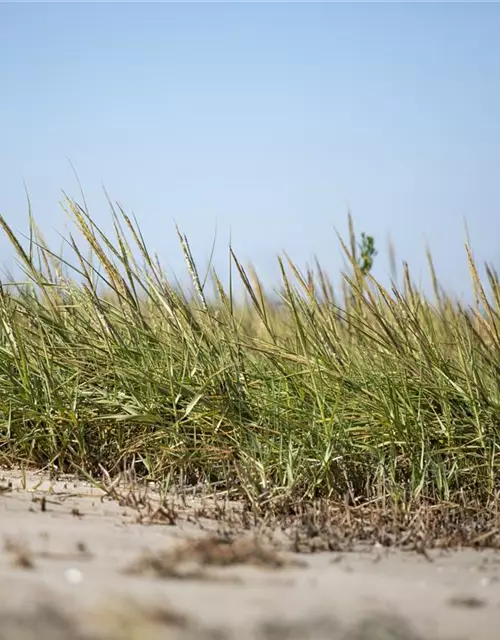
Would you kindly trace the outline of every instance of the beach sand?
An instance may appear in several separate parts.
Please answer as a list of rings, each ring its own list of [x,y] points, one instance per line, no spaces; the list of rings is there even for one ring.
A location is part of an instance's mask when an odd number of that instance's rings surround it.
[[[497,639],[500,635],[500,553],[490,550],[433,550],[426,554],[374,547],[352,552],[291,553],[284,542],[281,548],[271,547],[264,535],[257,542],[251,532],[232,530],[228,519],[211,517],[219,507],[196,496],[177,501],[155,513],[151,505],[133,506],[133,494],[116,491],[114,499],[91,484],[68,476],[52,480],[45,473],[0,470],[0,640],[57,640],[178,638],[183,639],[313,639],[366,640]]]

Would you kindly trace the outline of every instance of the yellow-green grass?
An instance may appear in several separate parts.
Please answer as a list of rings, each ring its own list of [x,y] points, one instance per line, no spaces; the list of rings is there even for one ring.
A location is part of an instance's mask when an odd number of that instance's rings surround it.
[[[499,279],[492,269],[487,270],[488,294],[467,248],[476,307],[465,308],[444,293],[436,280],[429,255],[435,291],[431,301],[416,290],[406,269],[402,289],[385,289],[359,266],[353,227],[347,244],[338,238],[350,263],[338,292],[320,266],[303,275],[289,257],[278,258],[281,271],[280,299],[265,292],[254,269],[245,269],[231,251],[233,272],[245,292],[245,302],[234,299],[235,282],[225,289],[214,270],[209,274],[214,293],[208,294],[184,236],[178,235],[194,288],[187,293],[169,279],[143,241],[139,228],[120,207],[112,210],[116,234],[112,240],[102,233],[85,208],[68,199],[67,208],[83,239],[79,244],[68,234],[74,257],[71,266],[46,245],[31,216],[28,244],[24,246],[2,217],[0,223],[20,257],[26,276],[22,284],[4,280],[0,290],[0,464],[55,465],[59,470],[92,474],[134,467],[137,473],[172,483],[216,482],[252,499],[277,494],[300,498],[326,497],[361,502],[384,496],[405,504],[420,497],[428,501],[474,500],[485,504],[496,495],[500,425]]]

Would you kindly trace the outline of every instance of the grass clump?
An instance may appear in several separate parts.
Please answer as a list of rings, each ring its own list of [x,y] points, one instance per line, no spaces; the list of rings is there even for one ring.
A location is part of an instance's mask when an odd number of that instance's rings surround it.
[[[113,209],[114,239],[109,239],[80,204],[67,198],[67,208],[83,239],[83,245],[68,235],[74,259],[71,265],[47,246],[30,215],[30,243],[26,249],[2,217],[0,223],[20,258],[27,280],[19,284],[8,278],[0,284],[0,464],[56,465],[60,471],[82,471],[93,475],[133,467],[137,473],[168,482],[218,483],[255,502],[265,496],[343,499],[355,504],[383,497],[405,503],[421,498],[431,502],[474,500],[486,505],[496,495],[500,422],[500,282],[494,270],[487,267],[489,295],[480,279],[469,247],[467,252],[477,305],[467,309],[442,292],[428,256],[435,287],[434,303],[416,290],[406,268],[402,288],[385,289],[369,274],[375,252],[372,238],[364,236],[359,257],[351,219],[350,245],[339,239],[350,265],[338,292],[320,265],[304,274],[288,256],[278,257],[282,280],[278,299],[265,292],[254,269],[245,269],[231,250],[231,264],[245,290],[245,302],[236,302],[232,283],[225,289],[215,271],[210,272],[214,295],[208,296],[185,237],[178,233],[193,285],[192,293],[172,284],[146,245],[137,224],[120,207]]]

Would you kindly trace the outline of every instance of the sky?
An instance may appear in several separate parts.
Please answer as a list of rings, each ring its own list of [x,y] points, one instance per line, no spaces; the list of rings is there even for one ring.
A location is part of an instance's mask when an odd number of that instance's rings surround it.
[[[316,255],[335,281],[343,265],[336,229],[345,237],[349,209],[358,232],[373,235],[378,249],[373,274],[386,284],[390,275],[387,242],[393,241],[398,262],[408,261],[416,282],[427,288],[426,244],[432,251],[441,283],[458,296],[468,290],[468,272],[464,247],[466,223],[476,259],[500,266],[500,3],[311,3],[210,3],[0,3],[0,212],[17,232],[27,232],[26,186],[36,221],[56,251],[70,224],[60,205],[63,191],[81,201],[75,168],[93,217],[108,232],[112,221],[103,188],[130,213],[135,214],[150,250],[157,252],[168,273],[183,274],[184,264],[175,230],[175,222],[187,236],[201,269],[207,264],[215,240],[214,264],[225,280],[229,242],[244,263],[252,262],[268,285],[278,284],[277,254],[284,250],[304,269]],[[6,238],[0,235],[0,263],[11,266],[13,252]]]

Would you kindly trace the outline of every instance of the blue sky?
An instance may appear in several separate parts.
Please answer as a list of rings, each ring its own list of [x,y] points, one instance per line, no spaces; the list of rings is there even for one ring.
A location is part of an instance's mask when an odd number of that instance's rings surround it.
[[[392,237],[400,260],[407,259],[416,277],[426,283],[425,243],[430,243],[442,283],[459,294],[466,289],[467,268],[463,246],[466,219],[477,258],[500,266],[500,9],[498,3],[144,3],[1,3],[0,14],[0,211],[20,232],[26,229],[27,209],[23,185],[26,181],[37,221],[56,248],[67,223],[59,205],[62,189],[78,198],[78,189],[68,158],[76,168],[95,219],[109,230],[109,210],[101,187],[137,217],[147,241],[165,265],[180,274],[184,268],[174,228],[174,219],[189,238],[195,258],[206,264],[217,227],[216,266],[225,274],[230,236],[239,257],[251,261],[271,284],[277,273],[275,255],[284,249],[302,266],[315,255],[334,274],[343,266],[334,227],[345,233],[347,208],[351,208],[357,229],[374,235],[380,252],[373,272],[385,282],[389,269],[385,243]],[[1,261],[8,264],[11,253],[7,240],[0,238]]]

